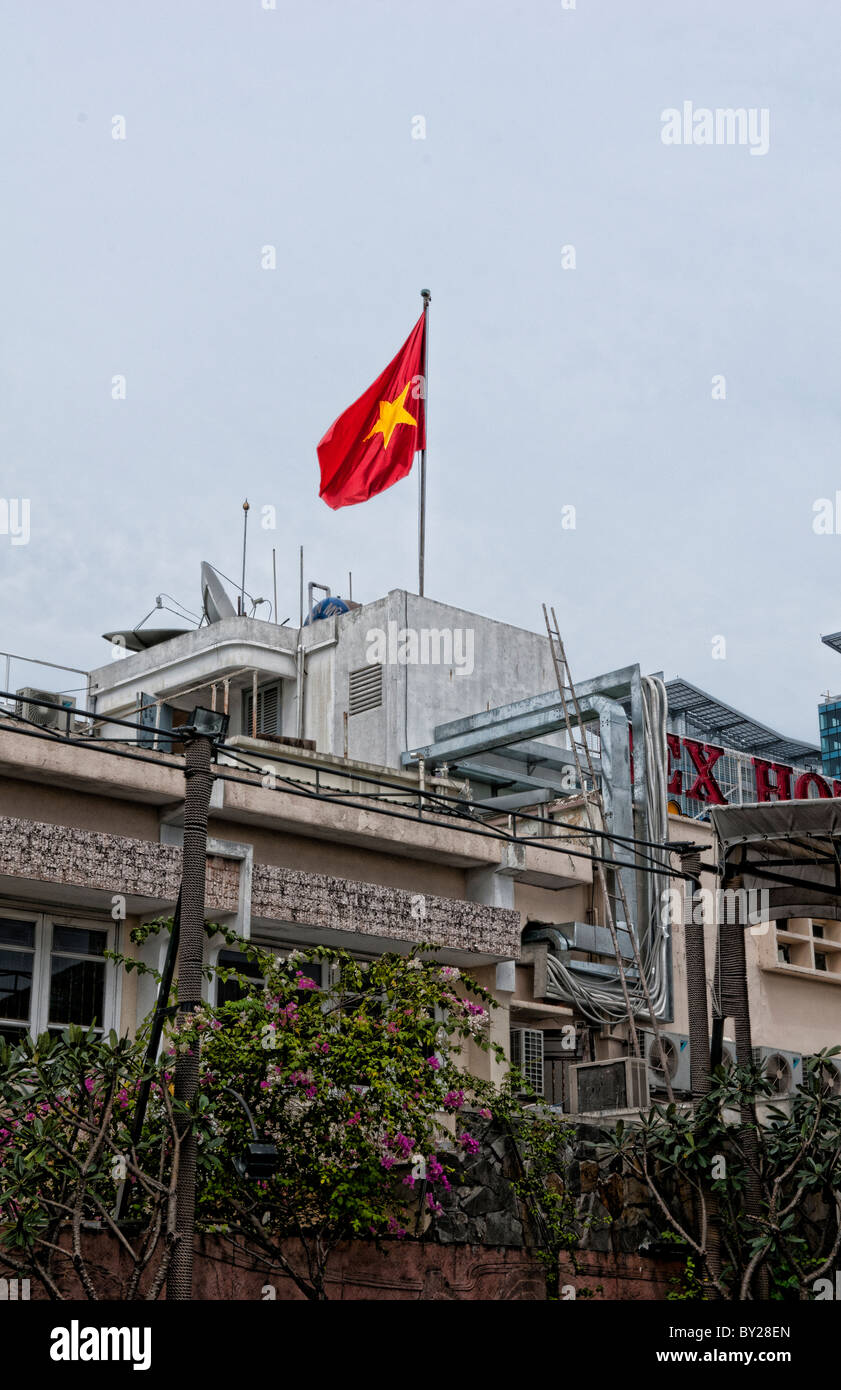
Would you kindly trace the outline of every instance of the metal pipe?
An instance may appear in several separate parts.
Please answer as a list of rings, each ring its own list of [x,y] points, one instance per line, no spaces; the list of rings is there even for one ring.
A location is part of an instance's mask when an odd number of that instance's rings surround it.
[[[258,673],[255,668],[252,678],[252,705],[251,734],[252,738],[256,740],[257,735],[258,713],[257,709],[258,699]]]
[[[420,453],[419,474],[419,521],[418,534],[419,596],[424,597],[425,565],[426,497],[426,441],[428,390],[428,346],[430,293],[428,289],[421,290],[424,305],[423,354],[422,373],[423,395],[424,446]]]
[[[8,663],[12,660],[17,660],[36,665],[69,672],[75,674],[90,675],[87,671],[42,660],[24,657],[16,654],[3,653]]]

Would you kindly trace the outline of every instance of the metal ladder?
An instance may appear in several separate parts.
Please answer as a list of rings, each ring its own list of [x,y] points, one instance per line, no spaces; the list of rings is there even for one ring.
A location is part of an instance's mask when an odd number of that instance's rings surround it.
[[[575,764],[589,830],[594,833],[591,842],[594,854],[613,860],[608,841],[598,839],[593,806],[594,799],[604,825],[604,802],[597,781],[578,698],[572,679],[554,608],[547,609],[545,602],[542,607],[565,724]],[[605,921],[610,933],[628,1019],[631,1046],[635,1057],[641,1056],[635,1015],[628,988],[611,899],[616,898],[621,904],[635,964],[657,1046],[668,1098],[670,1102],[674,1101],[667,1059],[640,954],[619,865],[612,861],[618,893],[613,894],[609,891],[604,861],[593,858],[593,872],[603,901]],[[585,788],[585,767],[592,791]]]

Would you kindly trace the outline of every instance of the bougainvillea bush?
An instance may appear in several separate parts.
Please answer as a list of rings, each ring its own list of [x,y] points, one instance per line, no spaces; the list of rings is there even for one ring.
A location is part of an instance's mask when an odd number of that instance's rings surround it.
[[[216,1232],[267,1272],[285,1275],[310,1299],[326,1299],[329,1254],[342,1239],[399,1240],[422,1233],[435,1218],[461,1159],[477,1153],[476,1116],[495,1121],[510,1137],[520,1170],[514,1189],[534,1215],[549,1265],[575,1241],[575,1223],[547,1177],[565,1137],[548,1116],[540,1119],[521,1104],[522,1081],[513,1074],[499,1088],[464,1071],[467,1045],[504,1057],[488,1035],[492,996],[456,968],[436,960],[429,945],[363,962],[344,952],[318,947],[280,957],[222,930],[244,958],[240,971],[215,966],[207,971],[236,986],[220,1006],[205,1005],[173,1022],[174,987],[168,1003],[170,1022],[157,1061],[145,1059],[150,1019],[133,1042],[78,1028],[0,1048],[0,1270],[35,1276],[53,1299],[65,1296],[69,1265],[87,1297],[159,1297],[175,1245],[174,1201],[179,1169],[179,1131],[188,1113],[172,1095],[179,1056],[200,1051],[200,1086],[189,1118],[198,1131],[197,1228]],[[109,1232],[123,1253],[119,1274],[105,1278],[87,1263],[83,1232],[90,1226]],[[276,1167],[257,1176],[242,1161],[255,1137],[276,1149]],[[135,945],[151,933],[171,930],[171,919],[133,929]],[[144,1088],[151,1091],[136,1145],[131,1141]],[[113,956],[117,968],[159,973],[133,958]],[[208,937],[222,929],[208,923]]]
[[[174,1041],[175,1048],[202,1046],[201,1092],[209,1099],[221,1146],[204,1154],[198,1218],[207,1226],[226,1229],[230,1240],[265,1264],[288,1275],[309,1298],[325,1298],[325,1262],[338,1241],[355,1237],[403,1237],[422,1228],[425,1214],[440,1211],[439,1195],[449,1184],[446,1153],[456,1147],[472,1153],[478,1145],[463,1116],[469,1105],[485,1108],[493,1094],[491,1086],[468,1076],[458,1065],[459,1051],[469,1040],[488,1051],[488,995],[477,983],[418,949],[407,958],[389,953],[365,965],[344,952],[320,948],[282,958],[239,943],[261,970],[264,986],[239,976],[245,996],[218,1009],[202,1008]],[[232,1161],[252,1138],[247,1117],[229,1087],[247,1097],[260,1136],[278,1147],[278,1171],[264,1179],[232,1178]],[[282,1237],[297,1237],[298,1260],[277,1245]],[[318,963],[325,985],[320,989],[307,969]]]

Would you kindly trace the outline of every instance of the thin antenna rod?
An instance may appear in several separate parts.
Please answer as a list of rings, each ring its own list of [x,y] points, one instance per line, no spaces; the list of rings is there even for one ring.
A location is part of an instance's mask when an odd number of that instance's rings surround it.
[[[246,566],[247,524],[249,505],[247,498],[243,504],[244,519],[243,538],[242,573],[240,603],[240,609],[241,615],[245,616],[245,588]]]
[[[276,565],[276,551],[274,547],[272,550],[273,574],[273,590],[274,612],[274,620],[276,624],[278,620],[277,615],[278,610],[277,605],[277,588]]]
[[[352,572],[349,571],[348,574],[348,597],[349,601],[352,601]]]
[[[300,546],[299,585],[299,628],[303,628],[304,610],[304,550],[303,545]]]

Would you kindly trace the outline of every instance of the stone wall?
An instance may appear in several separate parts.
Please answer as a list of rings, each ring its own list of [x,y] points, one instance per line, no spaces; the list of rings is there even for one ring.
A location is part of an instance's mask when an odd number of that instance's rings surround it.
[[[398,942],[434,941],[446,948],[493,958],[516,959],[520,948],[520,914],[515,910],[270,865],[254,864],[252,882],[252,917],[269,923],[276,921]],[[121,894],[142,909],[176,902],[181,872],[181,851],[178,847],[95,831],[0,816],[0,876],[103,893],[103,906],[110,910],[110,895]],[[207,858],[206,914],[237,913],[239,892],[239,862],[214,853]]]
[[[512,909],[498,908],[468,901],[421,894],[380,885],[266,865],[255,865],[252,892],[252,917],[275,919],[407,943],[422,939],[438,942],[445,947],[510,959],[519,956],[520,913]]]

